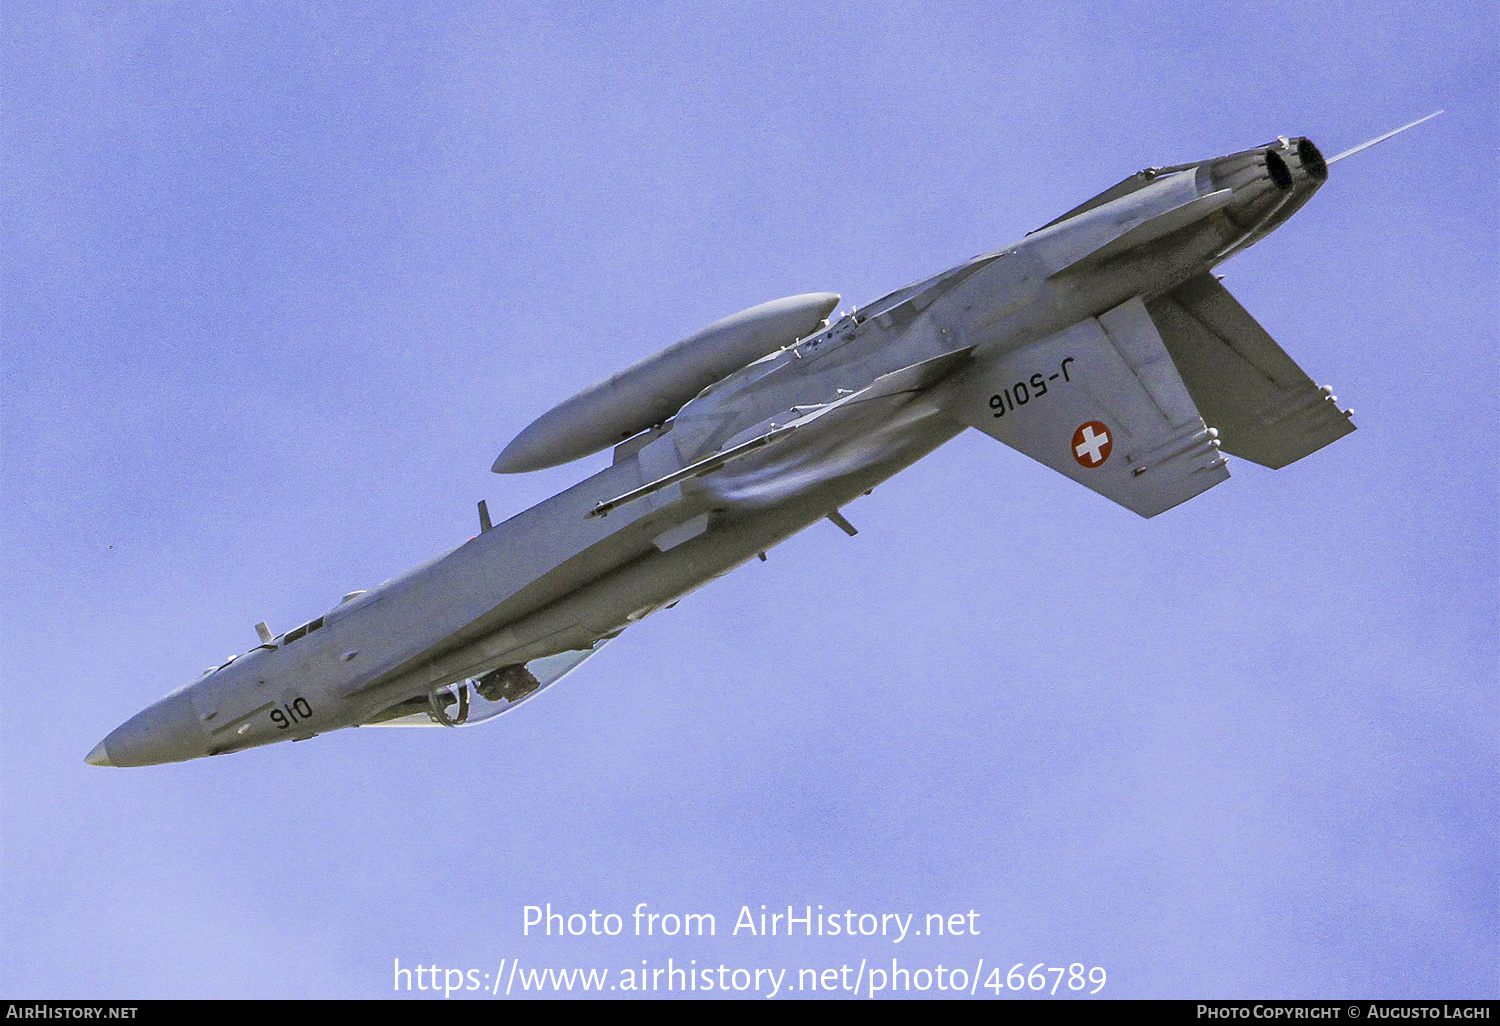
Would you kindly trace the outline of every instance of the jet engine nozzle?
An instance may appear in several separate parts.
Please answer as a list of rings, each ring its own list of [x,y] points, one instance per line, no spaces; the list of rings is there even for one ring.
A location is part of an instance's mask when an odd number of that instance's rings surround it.
[[[1228,189],[1234,192],[1234,200],[1224,208],[1224,214],[1244,233],[1221,254],[1221,259],[1249,246],[1283,223],[1311,197],[1327,178],[1328,166],[1319,149],[1309,139],[1281,137],[1273,143],[1213,160],[1204,165],[1214,189]]]
[[[1276,187],[1283,191],[1291,189],[1293,184],[1292,173],[1286,162],[1275,149],[1267,149],[1264,154],[1267,172],[1271,180]]]
[[[1295,151],[1301,170],[1305,171],[1309,177],[1320,183],[1326,181],[1328,174],[1328,164],[1316,145],[1304,137],[1295,140]]]
[[[1240,152],[1208,162],[1206,166],[1215,190],[1229,189],[1238,194],[1284,193],[1294,187],[1294,174],[1278,146],[1268,146]]]
[[[1328,171],[1327,163],[1316,145],[1304,137],[1293,139],[1283,137],[1271,144],[1209,161],[1206,166],[1214,189],[1248,190],[1252,192],[1268,191],[1268,185],[1279,193],[1311,191],[1327,179]]]

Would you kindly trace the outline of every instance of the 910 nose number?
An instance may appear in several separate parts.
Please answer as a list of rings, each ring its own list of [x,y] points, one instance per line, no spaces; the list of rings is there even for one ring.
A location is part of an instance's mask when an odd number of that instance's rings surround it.
[[[287,729],[294,723],[310,718],[314,712],[307,699],[299,696],[292,702],[270,712],[270,718],[277,728],[283,730]]]

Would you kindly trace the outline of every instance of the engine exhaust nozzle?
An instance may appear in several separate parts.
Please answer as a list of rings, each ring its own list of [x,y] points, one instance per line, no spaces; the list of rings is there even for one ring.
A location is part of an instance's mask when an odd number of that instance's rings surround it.
[[[1283,191],[1291,189],[1293,184],[1293,179],[1291,171],[1283,157],[1274,149],[1269,149],[1264,150],[1265,165],[1270,178],[1277,188]]]
[[[1310,177],[1319,182],[1327,181],[1328,173],[1328,164],[1319,150],[1308,138],[1298,138],[1296,145],[1296,153],[1301,167]]]

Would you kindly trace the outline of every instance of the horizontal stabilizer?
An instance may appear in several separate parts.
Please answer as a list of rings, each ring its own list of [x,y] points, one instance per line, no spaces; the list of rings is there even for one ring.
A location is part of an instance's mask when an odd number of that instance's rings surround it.
[[[1328,389],[1320,389],[1212,275],[1205,272],[1146,306],[1181,377],[1206,422],[1218,429],[1225,452],[1277,470],[1355,430],[1347,412],[1341,411]]]
[[[1097,318],[1089,318],[1017,350],[979,362],[939,389],[938,398],[949,414],[1143,516],[1152,517],[1227,479],[1228,472],[1213,431],[1205,426],[1141,300],[1137,297]]]

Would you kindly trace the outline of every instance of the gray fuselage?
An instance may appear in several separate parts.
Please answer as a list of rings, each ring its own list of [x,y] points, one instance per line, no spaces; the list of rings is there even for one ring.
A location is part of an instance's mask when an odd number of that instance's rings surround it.
[[[1262,237],[1303,204],[1327,174],[1315,149],[1303,139],[1282,142],[1196,165],[1141,173],[1021,241],[891,294],[711,384],[663,423],[617,446],[614,464],[432,560],[219,667],[146,709],[112,732],[89,758],[98,765],[147,765],[227,752],[373,722],[395,707],[419,709],[440,687],[564,652],[583,651],[830,514],[965,430],[944,400],[992,354],[1008,352],[1134,298],[1160,295]],[[778,428],[918,364],[931,369],[855,408],[833,410],[787,439],[594,516],[596,507]],[[1161,213],[1182,209],[1199,214],[1176,223]],[[1214,203],[1210,217],[1192,204]]]

